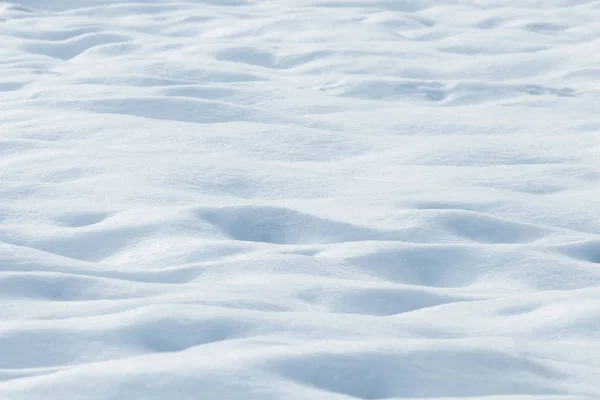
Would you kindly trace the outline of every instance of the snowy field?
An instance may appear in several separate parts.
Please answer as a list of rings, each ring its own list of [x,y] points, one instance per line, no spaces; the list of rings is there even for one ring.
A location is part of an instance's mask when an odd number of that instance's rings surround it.
[[[600,0],[56,0],[17,0],[0,4],[0,400],[350,400],[355,399],[600,400]]]

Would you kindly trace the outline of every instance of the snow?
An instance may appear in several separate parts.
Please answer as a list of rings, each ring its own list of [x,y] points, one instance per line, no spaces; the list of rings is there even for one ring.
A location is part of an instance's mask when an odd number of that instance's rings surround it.
[[[600,398],[600,90],[600,2],[590,0],[154,0],[17,0],[0,6],[0,398],[15,400],[129,400],[133,399],[288,400],[414,399],[459,400],[591,400]]]

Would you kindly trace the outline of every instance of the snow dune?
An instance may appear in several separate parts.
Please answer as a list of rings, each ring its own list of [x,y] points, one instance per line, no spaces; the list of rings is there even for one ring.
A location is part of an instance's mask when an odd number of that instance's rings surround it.
[[[18,0],[0,3],[0,399],[74,399],[349,400],[353,399],[588,400],[600,398],[600,74],[600,2],[591,0],[146,0],[131,2],[107,0]]]

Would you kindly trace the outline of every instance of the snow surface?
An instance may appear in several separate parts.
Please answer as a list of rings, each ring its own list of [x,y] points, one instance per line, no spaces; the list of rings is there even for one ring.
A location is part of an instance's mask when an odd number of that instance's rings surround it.
[[[600,397],[600,0],[176,0],[23,0],[0,4],[0,398],[13,400],[162,399],[250,400],[365,399],[578,400]]]

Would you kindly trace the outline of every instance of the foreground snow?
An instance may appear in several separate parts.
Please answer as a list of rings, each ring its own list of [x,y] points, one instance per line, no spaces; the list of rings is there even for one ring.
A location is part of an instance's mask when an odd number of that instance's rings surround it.
[[[0,4],[0,399],[116,399],[307,400],[379,399],[564,400],[600,398],[600,102],[600,2],[580,0],[371,0],[204,0],[119,2],[107,0],[25,0]]]

